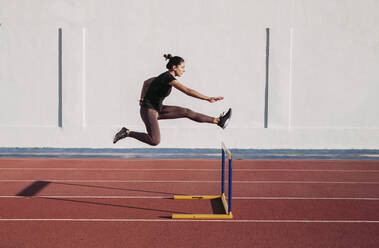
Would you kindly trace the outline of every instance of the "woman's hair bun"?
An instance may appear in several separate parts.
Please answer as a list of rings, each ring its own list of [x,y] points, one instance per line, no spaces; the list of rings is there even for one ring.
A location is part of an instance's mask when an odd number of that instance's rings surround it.
[[[166,60],[170,60],[173,56],[170,54],[164,54],[164,57]]]

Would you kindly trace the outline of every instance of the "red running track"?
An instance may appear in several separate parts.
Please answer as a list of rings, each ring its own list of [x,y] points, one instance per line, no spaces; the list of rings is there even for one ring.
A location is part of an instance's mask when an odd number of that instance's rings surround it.
[[[172,194],[217,194],[220,190],[220,162],[215,160],[157,160],[87,159],[0,159],[0,247],[191,247],[379,247],[379,161],[255,161],[239,160],[234,162],[234,179],[233,220],[199,220],[181,221],[169,219],[172,213],[219,213],[222,205],[217,201],[199,200],[171,200]]]

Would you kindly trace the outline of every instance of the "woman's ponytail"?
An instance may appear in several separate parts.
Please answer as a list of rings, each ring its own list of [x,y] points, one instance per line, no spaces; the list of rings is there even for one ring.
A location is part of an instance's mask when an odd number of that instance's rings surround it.
[[[170,70],[174,67],[172,66],[177,66],[181,64],[183,61],[184,63],[184,59],[178,56],[173,56],[170,54],[164,54],[163,56],[166,60],[170,60],[169,61],[166,66],[167,69]]]

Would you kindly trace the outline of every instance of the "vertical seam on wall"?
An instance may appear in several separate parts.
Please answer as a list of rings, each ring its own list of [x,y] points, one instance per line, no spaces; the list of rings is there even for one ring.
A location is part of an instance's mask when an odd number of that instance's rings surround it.
[[[290,30],[290,59],[289,78],[289,110],[288,127],[291,128],[292,126],[292,94],[293,68],[293,27],[291,27]]]
[[[82,126],[85,127],[86,127],[86,33],[87,35],[86,29],[87,28],[83,27],[82,40],[82,83]]]
[[[270,29],[268,28],[266,28],[266,65],[265,84],[265,101],[264,120],[264,128],[268,128],[268,94],[269,76],[269,54],[270,36]]]
[[[63,123],[62,118],[62,109],[63,111],[62,104],[62,28],[59,28],[58,31],[58,127],[62,127],[63,126],[62,123]]]
[[[293,36],[294,30],[293,26],[295,22],[295,12],[296,0],[292,0],[291,5],[291,10],[290,35],[290,45],[289,50],[290,48],[290,55],[289,53],[290,58],[289,63],[289,78],[288,97],[289,97],[288,102],[288,128],[292,128],[292,114],[293,110],[292,103],[292,94],[293,74],[293,55],[294,57],[293,50]]]

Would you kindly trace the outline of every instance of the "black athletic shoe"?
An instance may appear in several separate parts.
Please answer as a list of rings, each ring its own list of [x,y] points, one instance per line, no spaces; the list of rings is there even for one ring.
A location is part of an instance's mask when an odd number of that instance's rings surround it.
[[[232,115],[232,110],[230,107],[229,109],[226,113],[225,115],[224,113],[220,115],[219,119],[220,119],[219,123],[217,125],[224,129],[225,129],[229,122]]]
[[[127,131],[128,131],[130,130],[124,127],[115,135],[113,142],[114,144],[121,139],[125,138],[129,135],[127,135]]]

